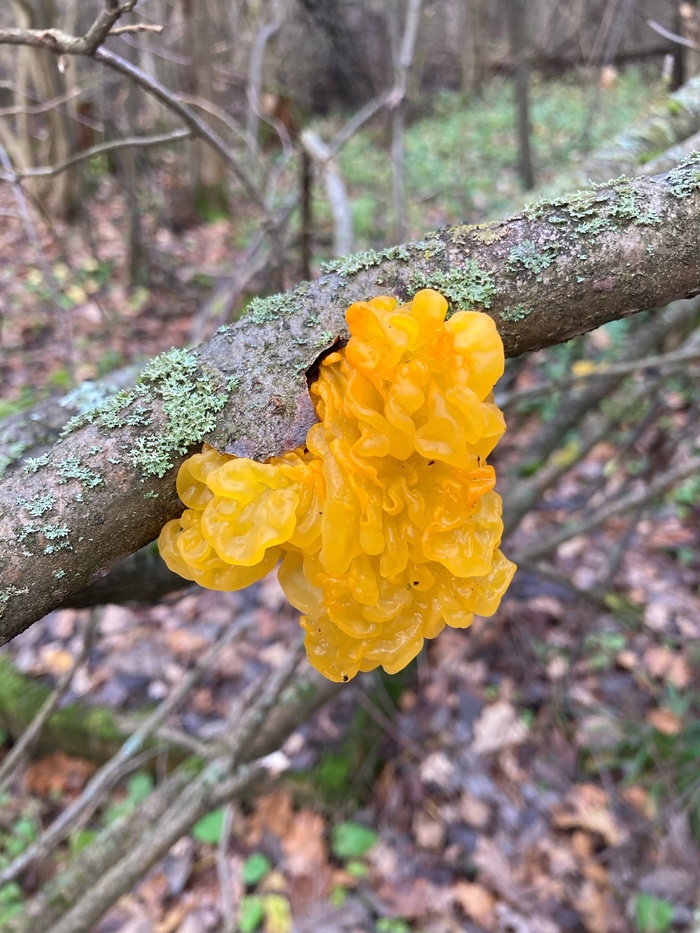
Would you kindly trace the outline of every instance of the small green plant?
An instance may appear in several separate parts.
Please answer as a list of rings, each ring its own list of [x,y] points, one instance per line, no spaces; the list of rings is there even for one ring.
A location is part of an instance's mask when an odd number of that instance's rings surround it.
[[[268,858],[262,853],[257,852],[250,855],[243,864],[241,876],[244,883],[248,886],[253,886],[259,884],[270,871],[272,866]]]
[[[245,895],[241,900],[239,911],[238,926],[240,933],[253,933],[262,924],[265,914],[263,897],[256,895]]]
[[[384,917],[379,919],[376,924],[376,929],[377,933],[410,933],[411,929],[409,924],[404,919],[395,917],[395,918]]]
[[[200,842],[211,845],[217,845],[220,841],[223,828],[224,818],[224,808],[217,808],[204,816],[193,827],[191,833],[194,839]]]
[[[609,765],[621,769],[630,784],[640,783],[646,786],[654,799],[660,801],[670,796],[682,802],[687,812],[691,830],[696,840],[700,840],[700,783],[697,764],[700,759],[700,694],[696,691],[681,691],[670,685],[661,705],[678,718],[678,729],[672,733],[662,732],[651,723],[628,722],[623,731],[623,737],[613,751]]]
[[[634,900],[635,922],[640,933],[664,933],[671,928],[674,915],[673,905],[666,901],[645,893],[639,893]]]
[[[342,861],[361,858],[367,854],[377,842],[378,835],[375,831],[355,822],[343,822],[333,827],[331,847],[334,856]]]
[[[592,633],[584,638],[584,651],[587,656],[591,668],[595,670],[602,670],[609,667],[618,653],[623,650],[627,642],[624,634],[618,632],[602,633]]]
[[[132,812],[152,792],[154,785],[153,777],[148,772],[136,772],[127,780],[126,793],[123,799],[111,803],[106,810],[104,816],[105,823],[109,825],[119,818]]]
[[[30,814],[22,813],[5,829],[0,826],[0,870],[7,867],[14,859],[23,853],[38,836],[38,831],[36,822]],[[5,923],[23,910],[24,900],[24,894],[21,887],[14,882],[0,887],[0,930],[4,928]],[[4,798],[0,797],[0,806]]]
[[[12,882],[0,888],[0,929],[4,928],[4,924],[23,910],[24,896],[21,888],[16,882]]]

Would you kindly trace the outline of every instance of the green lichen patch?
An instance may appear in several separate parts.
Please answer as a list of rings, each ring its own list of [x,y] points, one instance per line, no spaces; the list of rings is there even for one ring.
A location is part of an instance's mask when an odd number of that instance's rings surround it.
[[[691,155],[667,174],[667,181],[670,192],[677,198],[682,199],[700,190],[700,152],[694,151]]]
[[[531,309],[521,305],[517,305],[513,307],[507,307],[502,310],[500,314],[501,319],[506,322],[513,323],[523,320],[531,314],[533,309]]]
[[[41,536],[44,540],[43,553],[47,555],[63,550],[73,550],[69,538],[70,530],[66,524],[52,523],[41,524],[34,522],[29,522],[18,527],[15,532],[17,540],[22,543],[35,536]]]
[[[593,186],[589,189],[552,199],[544,199],[525,208],[524,215],[528,220],[545,221],[577,238],[590,238],[632,223],[638,226],[657,226],[662,222],[657,212],[649,206],[645,197],[638,192],[628,178],[624,176],[612,181]]]
[[[199,365],[195,351],[174,349],[153,359],[141,372],[138,383],[131,389],[120,392],[101,405],[71,420],[64,429],[62,437],[90,422],[107,430],[126,427],[153,428],[152,409],[155,402],[160,402],[167,423],[137,438],[132,448],[124,451],[124,457],[145,474],[161,477],[173,466],[175,456],[186,453],[192,446],[202,442],[205,435],[215,427],[216,415],[223,407],[236,381],[234,376],[223,391],[212,373]],[[94,469],[70,462],[76,458],[67,458],[58,475],[81,480],[87,486],[97,486],[103,479]],[[120,459],[111,456],[109,462],[118,463]]]
[[[265,298],[256,298],[252,299],[245,309],[244,318],[249,321],[258,325],[270,322],[278,319],[281,315],[289,313],[293,310],[294,306],[289,293],[281,293]]]
[[[35,458],[27,458],[24,463],[24,471],[27,473],[35,473],[40,469],[48,465],[49,461],[49,454],[44,454]]]
[[[465,258],[463,262],[447,270],[436,269],[427,273],[417,270],[412,271],[409,277],[409,287],[414,291],[424,288],[434,288],[446,297],[453,310],[463,309],[490,308],[495,291],[495,285],[491,273],[481,268],[475,260]]]
[[[58,403],[63,407],[77,410],[78,415],[83,414],[105,403],[114,394],[114,390],[107,385],[86,380],[68,393]]]
[[[561,249],[560,243],[547,243],[539,250],[533,241],[526,239],[511,249],[507,258],[506,267],[509,271],[519,272],[523,271],[535,277],[538,282],[542,281],[542,273],[545,269],[549,268]]]
[[[76,480],[88,488],[93,488],[104,484],[104,478],[100,472],[83,464],[80,458],[76,456],[69,456],[58,462],[56,469],[59,478],[58,483],[64,484],[71,480]]]
[[[37,518],[41,516],[52,509],[55,503],[55,498],[49,494],[37,495],[28,500],[21,496],[16,499],[17,504],[24,508],[30,516]]]
[[[199,370],[195,354],[185,351],[174,350],[155,359],[142,373],[142,382],[161,403],[166,424],[150,434],[138,438],[130,454],[131,462],[146,474],[161,477],[173,466],[175,456],[183,454],[196,444],[201,443],[205,435],[215,428],[217,413],[224,407],[229,395],[228,390],[221,391],[213,375],[205,370]]]
[[[484,245],[489,246],[501,240],[509,235],[509,227],[501,222],[491,222],[493,223],[479,224],[467,228],[472,239],[478,243]]]
[[[638,195],[628,179],[623,176],[601,187],[612,188],[615,193],[615,198],[608,202],[608,216],[622,223],[632,223],[636,225],[657,226],[661,223],[661,219],[656,211],[648,207]]]
[[[18,462],[29,446],[26,442],[20,441],[13,441],[6,445],[4,452],[0,454],[0,479],[4,475],[7,469],[13,464]]]
[[[356,274],[361,271],[381,265],[386,262],[393,261],[409,262],[412,258],[410,246],[398,245],[379,251],[368,250],[338,259],[331,260],[321,265],[321,272],[325,274],[330,273],[335,273],[343,278]],[[414,246],[418,249],[424,249],[427,244],[421,243]]]
[[[18,587],[11,585],[0,591],[0,616],[2,616],[5,611],[10,600],[18,596],[28,595],[29,591],[28,587]]]

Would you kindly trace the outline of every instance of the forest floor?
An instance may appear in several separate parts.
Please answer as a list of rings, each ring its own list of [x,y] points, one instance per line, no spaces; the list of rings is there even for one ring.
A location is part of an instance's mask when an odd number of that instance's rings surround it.
[[[224,848],[241,933],[371,933],[609,933],[700,930],[700,510],[693,486],[627,521],[623,516],[563,543],[551,557],[551,578],[521,568],[497,615],[464,631],[445,630],[398,678],[362,674],[285,743],[290,772],[236,806],[232,833]],[[101,180],[87,208],[98,255],[87,248],[81,228],[37,226],[54,286],[40,270],[26,228],[10,219],[0,229],[2,319],[0,326],[2,414],[142,356],[189,342],[205,282],[227,275],[237,234],[226,219],[202,224],[176,236],[155,221],[149,234],[168,267],[150,289],[130,289],[124,280],[123,210],[110,178]],[[87,625],[96,624],[88,661],[75,672],[66,704],[83,701],[129,715],[162,699],[233,620],[247,622],[245,640],[221,652],[209,673],[169,722],[191,736],[216,737],[234,698],[261,673],[278,665],[297,631],[295,617],[273,575],[245,592],[224,594],[190,588],[154,606],[56,611],[2,650],[21,672],[52,683],[74,664]],[[219,929],[222,913],[217,861],[224,814],[207,816],[95,929],[100,933],[194,933]],[[19,853],[81,790],[96,765],[88,757],[55,749],[35,756],[0,796],[0,867]],[[571,468],[503,548],[513,559],[575,512],[585,487],[608,478],[615,450],[603,442]],[[137,804],[160,777],[158,763],[127,778],[67,847],[0,893],[0,922],[32,892],[99,828]],[[519,481],[506,464],[522,454],[540,410],[517,432],[507,434],[495,464],[503,463],[503,487]],[[540,353],[518,369],[511,390],[541,382],[549,358]],[[684,429],[695,411],[687,398],[668,389],[674,429]],[[654,424],[638,438],[634,454],[641,457],[660,441]],[[594,586],[605,576],[613,553],[620,560],[602,598]],[[12,191],[0,187],[0,210],[13,212]]]

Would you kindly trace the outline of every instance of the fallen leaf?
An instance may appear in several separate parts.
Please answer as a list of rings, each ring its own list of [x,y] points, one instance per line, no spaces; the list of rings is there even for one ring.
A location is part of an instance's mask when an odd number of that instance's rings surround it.
[[[438,787],[444,789],[453,786],[455,769],[454,764],[443,751],[436,751],[428,754],[422,762],[420,766],[419,774],[422,782],[433,784]]]
[[[621,833],[608,807],[608,798],[603,790],[591,784],[578,784],[573,787],[561,804],[553,808],[554,824],[561,829],[572,829],[579,828],[600,835],[608,845],[616,845],[620,841]]]
[[[175,655],[196,656],[203,652],[209,645],[209,640],[202,635],[187,628],[180,628],[166,632],[164,636],[165,642],[167,646]]]
[[[682,730],[682,718],[667,708],[659,708],[650,711],[646,717],[646,721],[655,729],[659,732],[665,735],[676,735]]]
[[[506,700],[499,700],[484,709],[474,726],[474,741],[471,749],[477,754],[483,755],[497,751],[507,746],[521,744],[528,737],[528,729],[520,719],[514,706]]]
[[[488,804],[481,800],[469,791],[465,791],[460,795],[459,806],[459,814],[461,818],[467,825],[480,830],[484,830],[491,816],[491,809]]]
[[[264,832],[270,832],[279,839],[285,838],[294,817],[291,794],[287,791],[282,789],[278,789],[262,796],[255,802],[254,811],[250,821],[250,832],[247,839],[249,845],[255,846],[259,844]]]
[[[461,881],[453,887],[452,892],[454,899],[466,916],[483,926],[488,928],[493,924],[494,916],[495,896],[480,884]]]
[[[412,829],[417,845],[422,848],[437,850],[442,848],[445,840],[445,825],[440,819],[436,820],[422,809],[415,812],[412,822]]]
[[[613,902],[608,892],[591,880],[586,880],[576,895],[574,902],[574,906],[583,919],[587,933],[617,933],[617,931],[628,929]]]
[[[70,670],[75,665],[75,658],[70,651],[49,646],[43,646],[40,653],[37,673],[48,673],[58,676]]]
[[[639,785],[632,785],[622,788],[620,795],[624,801],[640,814],[648,819],[653,819],[656,813],[656,807],[653,799],[650,793],[644,788]]]
[[[95,772],[96,768],[94,764],[83,759],[71,757],[62,752],[56,752],[30,764],[26,771],[26,787],[29,792],[44,797],[56,794],[62,794],[72,797],[76,796],[83,788],[89,777]]]
[[[291,825],[282,840],[282,847],[285,854],[285,866],[290,875],[294,877],[305,876],[315,876],[322,869],[327,868],[327,852],[324,839],[325,823],[321,816],[308,809],[303,809],[294,815]]]

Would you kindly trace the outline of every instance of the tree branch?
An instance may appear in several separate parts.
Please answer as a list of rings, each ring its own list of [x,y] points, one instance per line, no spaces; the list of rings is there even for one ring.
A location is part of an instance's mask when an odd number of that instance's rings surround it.
[[[484,309],[496,320],[508,356],[552,345],[616,319],[700,292],[700,238],[696,237],[700,204],[700,155],[666,174],[652,179],[622,180],[554,200],[542,201],[507,220],[487,225],[446,227],[421,241],[329,263],[322,277],[287,294],[252,302],[244,319],[220,331],[194,353],[174,351],[147,366],[140,384],[77,426],[44,457],[0,483],[0,642],[7,641],[88,583],[119,558],[152,540],[165,522],[182,511],[175,492],[175,475],[182,458],[206,440],[222,451],[263,460],[304,443],[307,431],[316,419],[308,394],[307,377],[322,353],[348,338],[343,314],[350,303],[384,293],[406,300],[424,285],[442,290],[453,306]]]
[[[84,55],[92,56],[106,39],[119,19],[125,14],[133,10],[139,0],[127,0],[122,5],[116,0],[105,0],[105,5],[84,36],[75,36],[58,29],[36,29],[10,28],[0,30],[0,44],[9,44],[30,46],[44,48],[59,54]]]
[[[143,149],[192,138],[193,132],[189,129],[180,128],[170,132],[141,137],[137,136],[128,137],[95,145],[79,152],[70,158],[54,165],[22,170],[9,170],[0,172],[0,180],[6,180],[12,182],[26,178],[43,177],[53,177],[65,171],[75,165],[99,155],[126,148],[135,147]]]

